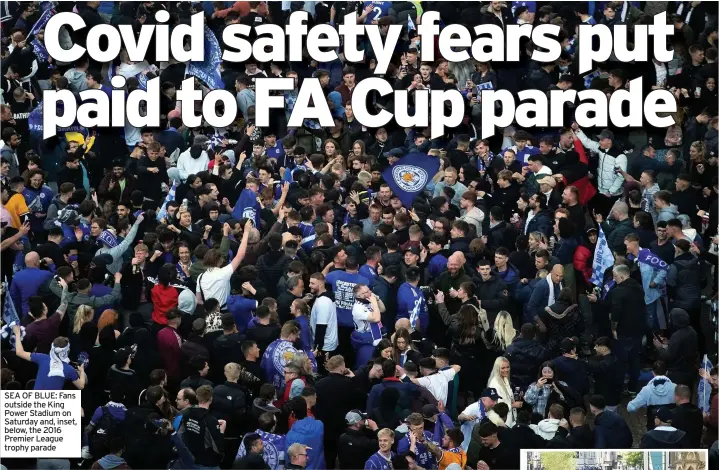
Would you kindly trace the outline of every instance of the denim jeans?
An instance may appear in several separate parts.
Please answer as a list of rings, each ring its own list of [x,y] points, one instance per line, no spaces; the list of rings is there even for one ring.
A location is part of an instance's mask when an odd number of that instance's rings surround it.
[[[629,376],[628,390],[631,392],[638,392],[638,379],[640,372],[640,354],[642,346],[642,337],[625,337],[619,336],[616,341],[617,345],[618,357],[625,368],[624,372]]]

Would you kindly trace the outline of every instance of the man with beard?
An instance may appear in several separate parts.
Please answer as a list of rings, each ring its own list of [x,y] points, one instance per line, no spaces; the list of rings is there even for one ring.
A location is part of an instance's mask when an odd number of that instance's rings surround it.
[[[464,282],[471,282],[472,278],[467,274],[464,268],[466,261],[464,254],[460,252],[455,252],[448,258],[447,265],[447,270],[441,274],[434,284],[433,288],[443,292],[445,296],[445,304],[450,312],[457,312],[461,305],[461,301],[456,296],[456,292]]]
[[[9,164],[8,171],[6,177],[10,179],[20,176],[18,155],[17,154],[17,150],[21,142],[21,135],[12,127],[7,127],[3,129],[1,134],[4,144],[0,150],[0,157]]]

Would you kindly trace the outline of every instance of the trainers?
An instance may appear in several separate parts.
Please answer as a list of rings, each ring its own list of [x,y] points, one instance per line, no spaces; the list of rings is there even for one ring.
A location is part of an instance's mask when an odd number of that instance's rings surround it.
[[[89,446],[83,446],[81,452],[81,458],[83,459],[90,460],[93,458],[89,450]]]

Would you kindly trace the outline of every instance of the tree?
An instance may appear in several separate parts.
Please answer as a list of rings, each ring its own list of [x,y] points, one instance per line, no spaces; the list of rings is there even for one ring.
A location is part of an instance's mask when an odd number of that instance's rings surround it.
[[[574,452],[543,452],[540,457],[542,463],[542,467],[546,470],[576,470],[576,457]]]
[[[628,467],[633,468],[636,470],[644,470],[644,452],[623,452],[622,454],[624,461]]]

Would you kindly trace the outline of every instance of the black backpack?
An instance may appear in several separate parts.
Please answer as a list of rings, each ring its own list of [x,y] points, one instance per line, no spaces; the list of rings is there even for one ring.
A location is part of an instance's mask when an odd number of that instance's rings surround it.
[[[88,436],[90,452],[93,457],[98,459],[108,454],[110,441],[113,437],[122,435],[121,425],[122,427],[122,422],[113,416],[106,405],[101,408],[102,415]]]

